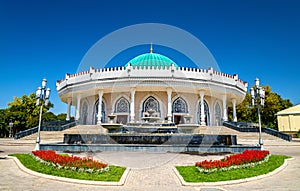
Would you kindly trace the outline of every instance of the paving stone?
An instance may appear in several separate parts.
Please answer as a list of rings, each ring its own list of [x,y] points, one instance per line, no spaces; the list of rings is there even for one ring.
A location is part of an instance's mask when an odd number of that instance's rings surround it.
[[[295,159],[288,162],[288,166],[282,171],[272,176],[258,180],[239,184],[211,187],[203,187],[182,186],[171,168],[177,165],[192,165],[197,161],[208,159],[220,159],[224,155],[196,155],[169,153],[133,152],[111,152],[89,153],[80,153],[81,156],[92,156],[97,159],[105,161],[114,164],[131,167],[132,169],[124,186],[99,186],[79,184],[70,183],[33,176],[22,171],[18,168],[12,159],[5,158],[6,154],[17,153],[27,153],[34,149],[35,144],[35,140],[22,140],[0,139],[0,167],[1,171],[0,182],[0,190],[50,190],[78,190],[82,191],[89,190],[122,190],[126,191],[139,190],[152,190],[156,191],[163,190],[201,190],[205,191],[222,190],[234,191],[263,190],[277,191],[286,190],[296,191],[300,190],[300,142],[289,142],[276,140],[265,140],[265,149],[269,150],[274,154],[283,154],[292,156]],[[249,141],[255,143],[255,139]]]

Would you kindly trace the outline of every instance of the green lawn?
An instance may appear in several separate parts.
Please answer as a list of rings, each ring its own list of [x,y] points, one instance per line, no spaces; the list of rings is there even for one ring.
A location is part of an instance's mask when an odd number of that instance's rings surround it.
[[[211,174],[200,173],[196,167],[194,166],[177,166],[176,168],[180,174],[186,182],[213,182],[224,181],[242,179],[257,176],[264,174],[266,174],[274,170],[279,167],[283,164],[285,159],[289,158],[291,157],[280,155],[271,155],[271,156],[268,161],[260,165],[258,165],[254,167],[243,169],[219,172],[209,173]]]
[[[60,169],[50,166],[48,166],[36,161],[31,155],[27,154],[13,154],[12,156],[16,156],[25,167],[34,171],[39,172],[45,174],[62,177],[85,180],[103,181],[107,181],[118,182],[122,176],[126,168],[125,167],[113,166],[109,166],[109,170],[108,172],[104,172],[100,174],[83,172],[78,172],[70,170]]]

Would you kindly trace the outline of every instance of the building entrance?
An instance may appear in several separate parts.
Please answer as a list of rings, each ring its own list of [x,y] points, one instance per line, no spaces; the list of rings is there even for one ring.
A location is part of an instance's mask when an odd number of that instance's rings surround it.
[[[183,116],[179,115],[174,115],[174,121],[175,125],[182,124],[184,119],[183,120]]]

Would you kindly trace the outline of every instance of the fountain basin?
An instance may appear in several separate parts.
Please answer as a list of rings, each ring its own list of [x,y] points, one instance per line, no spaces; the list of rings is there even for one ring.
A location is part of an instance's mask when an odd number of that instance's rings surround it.
[[[144,123],[154,123],[156,122],[161,118],[157,117],[142,117],[142,120],[146,122]]]
[[[178,124],[177,126],[179,134],[180,133],[185,133],[192,134],[194,130],[195,129],[200,126],[198,125],[200,124]]]
[[[64,134],[64,144],[74,144],[78,143],[85,144],[129,144],[162,145],[160,144],[169,145],[237,145],[237,140],[236,135],[214,135],[192,134],[191,135],[185,134],[148,134],[143,134]]]
[[[196,154],[203,153],[240,153],[246,150],[261,150],[260,146],[248,145],[233,145],[229,146],[223,145],[207,145],[209,146],[203,145],[157,145],[135,144],[122,145],[118,144],[40,144],[41,150],[53,150],[67,152],[101,152],[105,151],[122,152],[126,151],[127,152],[139,152],[139,151],[143,152],[147,151],[152,152],[157,152],[162,153],[160,152],[191,153],[198,153]]]
[[[149,126],[136,127],[128,126],[124,126],[124,130],[130,133],[149,133],[153,134],[160,133],[178,133],[178,132],[177,128],[173,127],[169,127]]]
[[[102,127],[108,130],[108,133],[116,133],[121,131],[122,124],[114,123],[104,123],[100,125],[102,126]]]

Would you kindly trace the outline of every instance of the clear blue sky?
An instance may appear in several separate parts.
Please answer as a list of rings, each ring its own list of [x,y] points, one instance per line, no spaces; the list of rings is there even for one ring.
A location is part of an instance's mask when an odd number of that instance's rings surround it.
[[[238,73],[240,78],[252,85],[256,77],[260,77],[262,85],[270,85],[273,91],[278,93],[285,99],[290,99],[294,105],[300,103],[300,79],[299,75],[300,69],[300,10],[300,1],[280,0],[218,0],[196,1],[186,0],[178,1],[174,0],[126,1],[121,0],[117,1],[113,0],[106,1],[76,0],[27,1],[0,0],[0,63],[1,67],[0,84],[1,91],[0,96],[0,108],[6,108],[8,102],[12,101],[14,96],[20,96],[34,92],[41,83],[42,78],[47,77],[48,85],[51,89],[51,101],[56,106],[51,110],[55,113],[66,112],[67,105],[59,101],[55,85],[56,80],[62,79],[66,73],[75,73],[81,60],[90,47],[100,39],[109,33],[126,26],[141,23],[162,23],[178,27],[191,33],[204,43],[214,56],[222,72],[230,74]]]

